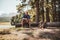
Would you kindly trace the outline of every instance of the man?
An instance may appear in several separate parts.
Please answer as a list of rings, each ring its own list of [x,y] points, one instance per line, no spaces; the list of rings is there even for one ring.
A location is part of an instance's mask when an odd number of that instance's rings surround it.
[[[29,16],[28,12],[25,12],[22,18],[22,26],[24,26],[29,27],[30,21],[30,14]]]

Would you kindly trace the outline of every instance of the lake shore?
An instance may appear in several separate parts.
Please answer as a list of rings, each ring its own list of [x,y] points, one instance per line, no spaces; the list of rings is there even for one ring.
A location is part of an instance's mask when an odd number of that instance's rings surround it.
[[[10,22],[0,22],[0,25],[10,25]]]
[[[9,23],[11,22],[0,22],[0,29],[8,29],[14,27],[16,26],[13,26]]]

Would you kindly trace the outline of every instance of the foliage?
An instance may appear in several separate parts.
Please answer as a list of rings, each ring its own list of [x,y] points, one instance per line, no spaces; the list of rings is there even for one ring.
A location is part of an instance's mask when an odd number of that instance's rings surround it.
[[[39,23],[40,21],[43,21],[43,22],[53,22],[53,21],[59,21],[60,20],[59,17],[57,18],[58,15],[60,15],[60,14],[54,12],[56,12],[56,9],[55,9],[56,7],[55,8],[54,7],[56,4],[55,4],[55,1],[52,1],[52,0],[29,0],[27,4],[24,3],[28,0],[22,0],[22,4],[19,3],[19,5],[17,5],[17,10],[18,10],[18,12],[21,13],[18,15],[18,18],[21,21],[21,18],[23,16],[23,13],[24,11],[23,11],[23,8],[25,8],[27,5],[30,5],[31,6],[31,9],[30,10],[28,10],[29,15],[31,15],[31,20],[32,22],[35,22],[36,19],[38,20],[39,19]],[[38,1],[38,2],[37,1]],[[57,15],[56,15],[57,14]],[[55,17],[56,16],[56,17]],[[38,17],[39,17],[39,18]],[[37,18],[38,18],[38,19]]]

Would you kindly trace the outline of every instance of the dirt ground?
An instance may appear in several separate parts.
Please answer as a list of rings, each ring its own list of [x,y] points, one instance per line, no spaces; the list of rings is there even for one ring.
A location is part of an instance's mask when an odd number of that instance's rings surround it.
[[[10,29],[0,29],[0,40],[60,40],[60,29],[46,29],[34,28],[30,29],[32,28],[12,28]],[[4,34],[4,32],[5,32],[5,33]],[[1,35],[1,33],[2,33],[2,34]]]
[[[43,28],[36,28],[38,27],[34,28],[21,28],[23,27],[18,28],[12,27],[14,28],[6,29],[0,29],[0,40],[60,40],[60,28],[47,28],[41,29]],[[6,23],[0,23],[0,25],[8,25],[6,24],[10,25],[9,22],[4,22]]]

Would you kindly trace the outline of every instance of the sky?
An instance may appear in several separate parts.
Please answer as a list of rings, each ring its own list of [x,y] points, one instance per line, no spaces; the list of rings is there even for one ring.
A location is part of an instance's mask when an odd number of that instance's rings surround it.
[[[9,14],[13,13],[17,14],[16,5],[20,5],[18,4],[22,2],[19,0],[0,0],[0,18],[3,14]],[[25,11],[29,9],[31,9],[31,8],[28,4],[25,8],[22,9]],[[27,5],[29,0],[27,0],[26,3]],[[6,16],[7,15],[5,15],[5,16]]]
[[[3,13],[8,13],[6,14],[13,12],[17,12],[16,7],[16,5],[20,2],[17,0],[0,0],[0,15]]]

